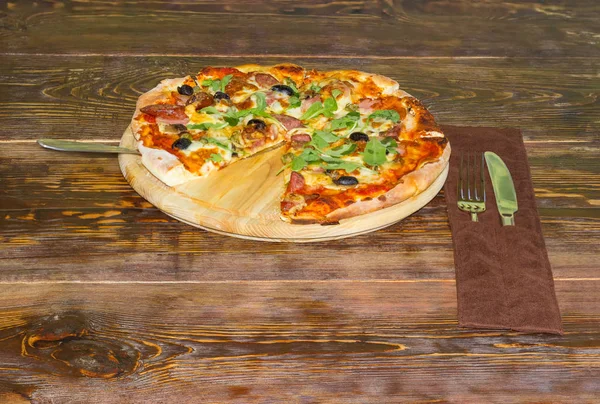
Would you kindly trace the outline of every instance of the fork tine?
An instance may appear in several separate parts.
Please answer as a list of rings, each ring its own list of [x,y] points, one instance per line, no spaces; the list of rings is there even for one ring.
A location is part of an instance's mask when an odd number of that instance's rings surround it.
[[[477,180],[479,176],[478,169],[478,161],[477,157],[478,153],[474,151],[473,156],[473,178],[474,200],[477,201],[481,201],[481,193],[479,192],[478,185],[479,185]]]
[[[463,182],[463,169],[464,165],[463,162],[464,158],[464,154],[462,152],[460,156],[459,177],[457,193],[457,198],[462,199],[464,199]]]
[[[467,161],[466,166],[467,186],[467,196],[469,201],[472,200],[471,193],[471,173],[470,154],[468,151],[466,157]]]
[[[486,202],[486,189],[484,165],[485,165],[484,155],[485,154],[481,153],[481,168],[480,172],[481,186],[482,190],[483,202]]]

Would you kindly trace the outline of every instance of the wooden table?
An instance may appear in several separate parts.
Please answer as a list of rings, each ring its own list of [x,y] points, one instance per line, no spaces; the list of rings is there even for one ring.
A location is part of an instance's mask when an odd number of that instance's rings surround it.
[[[596,401],[600,395],[600,101],[600,9],[596,0],[520,2],[482,1],[313,1],[246,2],[241,0],[207,1],[63,1],[9,2],[0,11],[0,236],[0,402],[293,402],[388,403],[406,400],[439,402]],[[34,140],[43,137],[115,143],[127,126],[137,97],[163,78],[181,76],[206,66],[290,62],[322,69],[352,67],[393,77],[402,87],[424,101],[442,124],[520,127],[523,131],[566,334],[554,336],[458,328],[452,245],[443,196],[399,224],[376,233],[345,240],[306,245],[252,242],[211,234],[172,220],[138,196],[122,177],[115,157],[65,154],[40,149]]]

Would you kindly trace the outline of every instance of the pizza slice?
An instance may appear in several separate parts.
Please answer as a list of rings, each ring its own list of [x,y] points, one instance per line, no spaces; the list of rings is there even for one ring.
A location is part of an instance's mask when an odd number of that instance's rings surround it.
[[[137,139],[143,163],[152,173],[167,185],[172,186],[206,176],[239,160],[284,143],[288,130],[302,125],[301,121],[284,113],[294,105],[294,90],[282,83],[285,74],[274,75],[254,70],[249,66],[244,69],[206,67],[196,75],[180,79],[163,80],[159,85],[139,98],[131,127]]]
[[[294,223],[310,223],[333,224],[342,219],[381,209],[401,202],[425,190],[438,176],[446,166],[450,151],[447,141],[431,115],[420,102],[397,88],[397,84],[380,77],[352,71],[338,71],[322,76],[314,74],[306,85],[319,99],[307,109],[300,118],[307,125],[291,136],[284,156],[286,187],[281,203],[281,219]]]

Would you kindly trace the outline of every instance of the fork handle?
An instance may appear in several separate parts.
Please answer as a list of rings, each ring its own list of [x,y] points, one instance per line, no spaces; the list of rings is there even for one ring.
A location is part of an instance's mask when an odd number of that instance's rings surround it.
[[[478,217],[477,213],[473,212],[471,212],[471,220],[474,222],[478,222]]]

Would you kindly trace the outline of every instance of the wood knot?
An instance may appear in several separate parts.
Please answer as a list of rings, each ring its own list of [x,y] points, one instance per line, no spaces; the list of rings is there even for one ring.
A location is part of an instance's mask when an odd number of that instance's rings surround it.
[[[81,313],[68,313],[43,317],[32,323],[30,328],[25,332],[22,345],[22,355],[52,363],[64,372],[76,376],[80,376],[104,378],[113,378],[129,374],[135,371],[139,365],[140,354],[135,348],[123,342],[96,335],[85,315]]]

